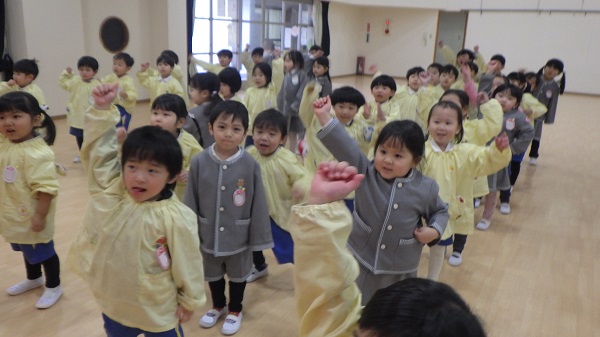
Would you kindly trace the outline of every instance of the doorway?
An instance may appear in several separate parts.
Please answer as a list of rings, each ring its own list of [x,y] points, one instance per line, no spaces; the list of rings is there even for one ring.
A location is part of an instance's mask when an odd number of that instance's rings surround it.
[[[434,61],[443,65],[448,63],[439,50],[440,49],[437,43],[441,40],[446,45],[452,49],[455,53],[464,48],[465,36],[468,16],[468,12],[451,12],[439,11],[438,18],[437,37]]]

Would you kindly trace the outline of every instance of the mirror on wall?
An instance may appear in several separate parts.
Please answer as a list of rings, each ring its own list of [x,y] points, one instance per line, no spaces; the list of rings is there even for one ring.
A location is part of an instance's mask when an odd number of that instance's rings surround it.
[[[116,53],[124,50],[127,46],[129,38],[129,34],[127,26],[124,21],[117,17],[107,17],[102,23],[100,27],[100,39],[103,46],[106,50],[112,53]]]

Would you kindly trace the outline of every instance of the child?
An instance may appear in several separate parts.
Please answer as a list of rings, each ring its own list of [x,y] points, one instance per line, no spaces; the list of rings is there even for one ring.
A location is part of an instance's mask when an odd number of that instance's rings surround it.
[[[224,335],[234,335],[239,329],[243,318],[242,304],[246,282],[252,271],[252,252],[272,248],[273,244],[268,215],[268,209],[259,166],[253,158],[240,147],[248,128],[248,114],[243,104],[235,101],[225,101],[217,104],[210,112],[209,130],[215,139],[215,143],[193,159],[190,167],[185,202],[197,215],[202,254],[204,261],[205,280],[209,282],[213,306],[199,321],[200,327],[209,328],[215,325],[220,317],[229,311],[221,330]],[[225,284],[225,273],[229,279],[229,303],[226,309]]]
[[[496,78],[503,78],[501,72],[504,67],[505,63],[505,58],[501,55],[498,54],[493,56],[487,66],[487,70],[481,78],[478,89],[479,92],[486,92],[490,97],[497,87],[497,86],[505,83],[498,83],[499,79]]]
[[[458,69],[452,65],[450,64],[446,64],[442,69],[440,77],[440,85],[444,92],[454,86],[458,76]]]
[[[280,83],[280,79],[283,75],[278,66],[275,66],[275,72],[273,72],[271,67],[266,63],[257,63],[252,70],[252,78],[254,85],[246,90],[243,103],[248,110],[249,114],[249,127],[251,131],[253,129],[252,125],[255,118],[260,112],[268,109],[277,107],[277,98],[280,88],[277,83]],[[246,145],[252,145],[252,138],[249,134],[246,139]],[[273,64],[281,61],[277,60],[273,60]]]
[[[494,93],[494,97],[500,102],[504,113],[503,120],[503,133],[508,136],[510,147],[514,156],[518,156],[525,153],[534,136],[534,129],[528,121],[526,115],[518,109],[522,96],[521,90],[516,86],[510,84],[499,86]],[[497,191],[500,191],[501,199],[500,214],[510,214],[510,208],[509,202],[511,185],[510,184],[508,166],[493,174],[488,176],[488,180],[490,193],[486,196],[483,217],[478,223],[476,227],[480,230],[487,230],[490,226],[492,217],[496,203],[497,195]]]
[[[220,82],[218,76],[212,73],[197,73],[190,79],[190,95],[192,102],[197,105],[189,111],[187,120],[183,128],[195,138],[204,149],[210,146],[214,143],[214,138],[209,131],[209,118],[211,109],[222,100],[218,93],[220,88]]]
[[[69,125],[69,133],[76,138],[78,148],[80,151],[84,138],[83,125],[85,112],[91,104],[90,101],[92,89],[101,83],[98,80],[94,79],[99,67],[96,59],[90,56],[83,56],[78,60],[77,65],[79,76],[73,75],[71,67],[67,67],[61,74],[59,78],[59,85],[70,93],[70,97],[67,106],[67,121]],[[73,163],[81,163],[80,155],[76,155],[73,159]]]
[[[175,137],[180,145],[183,156],[183,162],[182,169],[177,178],[175,189],[174,191],[179,200],[183,200],[187,182],[189,168],[191,160],[194,156],[202,151],[202,148],[194,137],[182,128],[186,121],[188,114],[185,103],[181,97],[173,94],[164,94],[157,97],[153,102],[151,108],[151,125],[160,127],[162,129],[167,131]]]
[[[264,62],[263,53],[264,55],[264,48],[260,47],[254,48],[250,54],[249,49],[250,45],[247,44],[245,49],[240,56],[240,60],[246,69],[248,76],[248,85],[251,86],[253,85],[253,81],[250,80],[251,74],[255,65]]]
[[[121,119],[117,125],[118,128],[122,126],[128,131],[131,115],[135,110],[137,99],[137,91],[132,77],[127,74],[133,65],[134,64],[134,60],[129,54],[122,52],[113,55],[113,67],[112,65],[113,74],[107,76],[102,79],[102,83],[119,83],[119,92],[116,105],[121,115]]]
[[[49,109],[46,103],[45,96],[42,91],[33,81],[37,78],[39,71],[37,64],[37,60],[33,59],[23,59],[14,63],[12,80],[0,83],[0,96],[7,92],[21,90],[29,93],[33,95],[39,103],[41,108],[45,111]]]
[[[399,87],[392,99],[400,108],[398,115],[393,118],[397,120],[411,120],[417,122],[422,128],[425,134],[426,128],[426,113],[428,109],[437,99],[434,92],[426,89],[429,81],[429,74],[421,67],[417,66],[409,69],[406,74],[407,84]]]
[[[297,260],[294,276],[296,306],[300,324],[299,337],[314,336],[373,337],[396,336],[440,336],[486,337],[482,325],[462,298],[449,286],[429,280],[417,278],[406,279],[378,291],[363,309],[360,303],[362,298],[354,281],[358,275],[357,263],[346,247],[348,235],[352,229],[351,215],[338,200],[358,187],[365,175],[357,174],[356,168],[343,163],[326,162],[321,164],[312,184],[307,204],[293,206],[290,221],[292,235],[296,243]]]
[[[307,182],[302,180],[309,174],[298,160],[295,154],[283,147],[287,134],[287,125],[285,117],[278,111],[273,108],[262,112],[256,117],[253,127],[254,146],[250,146],[246,150],[258,163],[261,169],[261,174],[266,193],[274,244],[273,252],[279,264],[294,263],[294,246],[289,231],[288,223],[291,206],[300,200],[295,200],[293,190],[303,189]],[[254,269],[246,282],[252,282],[268,274],[268,269],[262,251],[253,252]]]
[[[448,225],[438,245],[431,247],[430,252],[428,279],[437,280],[441,271],[446,246],[452,243],[451,237],[454,232],[455,224],[460,217],[466,217],[471,219],[460,221],[474,221],[471,211],[473,196],[473,178],[486,175],[497,171],[508,164],[511,156],[510,151],[504,151],[508,146],[508,140],[505,134],[496,138],[492,145],[488,147],[479,146],[472,144],[461,143],[464,132],[463,125],[463,113],[460,107],[453,102],[441,101],[432,107],[429,115],[428,124],[429,139],[426,143],[425,156],[428,160],[421,165],[423,174],[434,179],[440,187],[440,197],[449,204],[450,219]]]
[[[315,59],[312,68],[312,72],[316,81],[318,82],[321,87],[321,92],[319,93],[319,97],[325,97],[331,95],[332,89],[331,80],[329,74],[329,61],[326,56],[322,56]]]
[[[374,101],[369,103],[362,108],[357,113],[372,127],[376,122],[376,113],[369,113],[365,116],[365,111],[377,112],[381,110],[386,117],[392,120],[399,114],[400,108],[397,103],[390,101],[395,94],[397,87],[395,80],[391,77],[387,75],[380,75],[373,79],[370,86]]]
[[[86,114],[85,128],[86,140],[82,149],[82,157],[85,170],[88,174],[88,187],[92,196],[83,223],[69,252],[69,263],[73,271],[87,282],[102,313],[107,336],[136,336],[140,334],[162,336],[183,336],[180,324],[190,319],[194,310],[205,303],[205,295],[197,229],[195,215],[173,195],[171,188],[182,168],[182,152],[177,142],[170,133],[155,126],[144,126],[129,133],[118,156],[115,125],[119,117],[118,110],[110,104],[118,94],[118,86],[114,84],[102,84],[93,90],[95,104]]]
[[[325,56],[324,50],[323,50],[321,46],[317,45],[312,45],[309,49],[308,54],[303,55],[303,69],[309,78],[313,78],[313,67],[314,61],[318,58]]]
[[[4,239],[11,244],[12,250],[22,252],[25,262],[27,279],[7,288],[7,293],[14,296],[45,285],[45,290],[36,304],[36,308],[41,309],[49,308],[57,302],[63,293],[60,283],[60,262],[54,248],[54,221],[56,197],[59,185],[56,175],[54,154],[48,146],[53,144],[56,133],[55,126],[52,120],[41,108],[34,96],[26,92],[10,92],[0,97],[0,166],[3,171],[3,179],[0,185],[0,203],[3,208],[0,218],[0,226]],[[42,137],[36,130],[44,127],[46,136]],[[42,266],[46,277],[45,283],[42,277]]]
[[[559,95],[563,93],[565,88],[566,77],[564,73],[564,65],[562,61],[558,59],[550,59],[542,69],[538,73],[541,80],[536,87],[532,90],[532,94],[543,104],[547,107],[547,113],[535,120],[535,134],[534,139],[531,144],[531,148],[529,154],[529,161],[530,165],[537,165],[537,159],[539,156],[539,149],[542,132],[543,124],[553,124],[555,119],[558,100]],[[555,82],[555,77],[562,75],[559,83]]]
[[[430,87],[434,87],[440,84],[440,77],[443,66],[441,64],[437,63],[433,63],[428,66],[427,71],[429,73],[430,77],[429,85]]]
[[[218,64],[213,64],[200,60],[199,60],[192,56],[190,56],[190,62],[195,65],[199,66],[205,70],[214,74],[218,74],[227,67],[229,67],[233,57],[233,53],[230,50],[224,49],[217,53],[218,60]]]
[[[361,291],[363,305],[367,303],[378,289],[384,288],[398,281],[416,276],[422,249],[424,244],[435,244],[442,234],[448,221],[448,208],[438,195],[438,188],[436,182],[422,174],[415,168],[423,157],[424,147],[424,138],[421,128],[413,121],[395,121],[388,124],[383,128],[375,144],[375,160],[370,162],[343,129],[339,122],[330,116],[329,111],[331,104],[328,97],[317,100],[314,104],[315,115],[323,127],[318,133],[318,137],[337,159],[357,168],[360,173],[365,175],[365,179],[356,191],[353,229],[348,242],[348,247],[359,262],[360,273],[356,281],[358,287]],[[421,224],[424,217],[426,225]]]
[[[236,68],[228,67],[219,72],[218,77],[220,81],[220,88],[219,93],[223,100],[234,100],[242,103],[244,101],[236,93],[241,89],[242,83],[240,74]]]
[[[288,121],[288,150],[296,151],[298,141],[298,137],[305,130],[299,117],[299,110],[304,88],[308,82],[308,75],[303,71],[304,61],[303,56],[299,51],[291,50],[286,53],[284,57],[284,68],[285,74],[283,82],[277,98],[277,107],[286,117]]]
[[[166,93],[176,94],[185,99],[183,90],[180,82],[171,75],[173,68],[175,64],[172,58],[165,54],[161,54],[156,60],[159,76],[153,76],[154,71],[149,71],[149,63],[147,62],[142,64],[140,70],[136,75],[141,85],[147,89],[150,95],[150,104],[160,95]]]

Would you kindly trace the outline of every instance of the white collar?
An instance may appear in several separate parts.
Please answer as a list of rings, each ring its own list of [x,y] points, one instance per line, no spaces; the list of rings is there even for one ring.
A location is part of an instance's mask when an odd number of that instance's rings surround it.
[[[170,74],[168,77],[164,78],[159,75],[158,78],[159,82],[161,83],[165,83],[169,82],[172,78],[172,77]]]
[[[434,152],[448,152],[452,150],[454,148],[455,144],[452,142],[449,143],[446,148],[445,151],[442,150],[436,142],[432,139],[430,139],[430,144]]]
[[[242,147],[239,147],[237,152],[231,156],[225,159],[226,160],[221,160],[219,156],[217,154],[215,150],[216,143],[214,143],[210,146],[210,150],[213,157],[222,162],[232,162],[236,160],[242,155],[244,151]]]

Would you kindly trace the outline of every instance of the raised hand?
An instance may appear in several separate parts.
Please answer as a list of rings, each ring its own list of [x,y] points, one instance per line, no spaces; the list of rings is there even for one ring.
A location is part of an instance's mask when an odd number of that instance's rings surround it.
[[[313,111],[315,115],[319,121],[322,126],[326,124],[331,118],[330,112],[331,108],[331,102],[329,96],[328,96],[317,99],[313,104]]]
[[[118,91],[118,83],[113,83],[109,84],[101,84],[95,87],[92,91],[92,96],[94,99],[96,109],[100,110],[104,110],[108,109],[110,105],[117,95]]]
[[[500,135],[495,137],[495,142],[496,146],[501,152],[505,149],[509,147],[509,141],[507,136],[505,132],[504,132]]]
[[[323,204],[341,200],[351,192],[357,188],[364,177],[364,174],[358,174],[356,168],[345,162],[330,161],[320,163],[313,179],[309,193],[307,204],[311,205]]]

